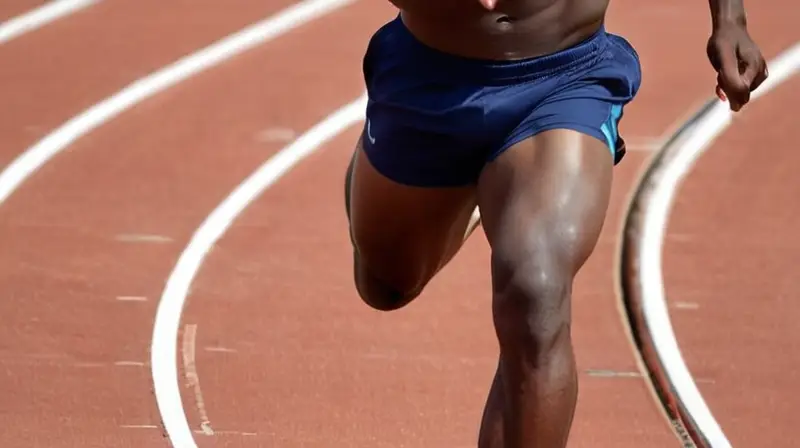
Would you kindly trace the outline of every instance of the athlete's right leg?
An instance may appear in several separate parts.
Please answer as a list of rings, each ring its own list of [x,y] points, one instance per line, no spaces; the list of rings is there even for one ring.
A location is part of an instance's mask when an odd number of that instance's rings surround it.
[[[394,310],[403,307],[420,294],[427,283],[455,254],[478,223],[473,216],[476,203],[475,186],[436,188],[417,187],[396,183],[382,174],[369,162],[360,138],[347,172],[345,184],[345,198],[354,250],[354,276],[357,290],[362,299],[373,308],[384,311]]]

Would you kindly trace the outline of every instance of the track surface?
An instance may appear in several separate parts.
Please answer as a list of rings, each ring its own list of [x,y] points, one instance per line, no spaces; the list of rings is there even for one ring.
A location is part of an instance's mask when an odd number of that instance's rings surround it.
[[[795,299],[800,291],[795,261],[800,250],[800,238],[797,234],[800,211],[795,205],[800,189],[795,169],[800,163],[800,154],[792,142],[800,138],[794,114],[788,113],[800,99],[800,78],[796,77],[777,89],[773,99],[754,105],[705,155],[683,187],[670,224],[665,261],[665,279],[678,340],[701,391],[733,446],[790,446],[792,438],[789,431],[777,430],[792,427],[794,410],[800,405],[800,398],[789,392],[800,379],[800,330],[796,324],[800,306]]]
[[[0,5],[0,23],[6,20],[24,13],[42,5],[42,1],[38,0],[4,0]]]
[[[161,434],[148,365],[152,320],[164,283],[184,245],[209,212],[254,169],[294,137],[362,93],[360,62],[369,34],[395,12],[381,3],[361,1],[328,15],[148,100],[82,139],[35,174],[0,207],[0,278],[5,287],[0,332],[0,415],[4,415],[0,446],[168,447]],[[326,145],[261,196],[235,223],[209,256],[194,283],[182,323],[195,333],[194,350],[202,394],[202,411],[193,388],[183,389],[184,406],[193,429],[207,418],[214,435],[196,434],[197,444],[205,446],[474,447],[481,408],[494,366],[495,346],[489,313],[488,254],[484,239],[477,235],[415,305],[395,314],[374,313],[359,303],[353,291],[340,183],[358,129],[352,128]],[[790,174],[797,157],[785,141],[793,130],[790,115],[780,113],[798,95],[795,81],[757,103],[703,160],[686,184],[672,224],[666,266],[670,297],[699,304],[697,309],[677,311],[676,326],[688,360],[708,401],[736,446],[771,446],[789,426],[792,359],[779,361],[770,354],[795,352],[791,293],[800,288],[783,261],[800,249],[790,230],[798,215],[786,206],[800,189]],[[644,8],[635,0],[616,0],[607,27],[631,39],[642,57],[646,77],[639,99],[627,110],[623,130],[633,150],[618,169],[612,206],[600,245],[576,284],[574,329],[581,372],[581,395],[571,447],[671,447],[677,444],[642,380],[618,313],[611,269],[623,204],[649,149],[713,89],[713,77],[705,63],[706,4],[685,0]],[[0,164],[4,165],[62,122],[149,72],[286,6],[289,1],[114,1],[103,2],[1,46]],[[754,31],[770,57],[790,43],[792,25],[775,0],[751,13]],[[0,10],[5,19],[34,3],[14,0]],[[713,276],[689,272],[691,267],[716,266]],[[740,178],[769,179],[744,190]],[[680,35],[668,24],[683,20]],[[689,251],[680,235],[693,236]],[[751,387],[752,395],[728,392]],[[719,213],[728,227],[719,233]]]

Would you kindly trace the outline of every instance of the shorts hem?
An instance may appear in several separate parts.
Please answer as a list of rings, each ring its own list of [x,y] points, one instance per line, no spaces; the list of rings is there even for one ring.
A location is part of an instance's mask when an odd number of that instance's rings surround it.
[[[621,159],[620,148],[615,148],[609,147],[608,140],[604,133],[600,129],[596,129],[590,126],[581,125],[576,123],[556,123],[546,126],[538,127],[534,130],[521,133],[510,139],[502,146],[487,157],[487,163],[494,161],[501,155],[511,147],[527,139],[532,138],[543,132],[561,129],[573,131],[593,137],[603,143],[608,149],[616,165]]]
[[[433,175],[421,174],[418,168],[409,169],[403,168],[413,164],[406,161],[394,161],[390,158],[382,157],[378,157],[373,151],[376,149],[370,146],[367,142],[363,142],[362,148],[368,161],[376,172],[390,181],[406,187],[419,188],[428,188],[432,189],[441,188],[456,188],[476,185],[476,180],[464,179],[464,180],[453,177],[446,177],[439,175]],[[454,166],[454,170],[460,167]]]

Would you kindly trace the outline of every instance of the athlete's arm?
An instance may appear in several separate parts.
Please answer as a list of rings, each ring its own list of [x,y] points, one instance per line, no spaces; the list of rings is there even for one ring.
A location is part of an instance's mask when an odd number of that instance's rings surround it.
[[[747,28],[747,21],[743,0],[709,0],[713,30],[707,44],[707,54],[712,65],[718,74],[717,81],[717,95],[723,100],[728,100],[732,110],[738,111],[749,101],[751,92],[755,90],[767,77],[767,66],[759,48],[750,37]]]
[[[709,0],[710,10],[711,8],[712,23],[716,27],[720,22],[737,23],[741,25],[746,25],[746,14],[744,9],[743,0]]]

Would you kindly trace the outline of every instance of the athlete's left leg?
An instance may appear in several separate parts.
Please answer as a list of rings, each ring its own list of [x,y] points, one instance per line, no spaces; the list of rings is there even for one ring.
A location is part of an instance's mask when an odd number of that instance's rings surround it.
[[[491,247],[493,298],[493,316],[500,349],[498,368],[487,402],[479,443],[479,448],[565,448],[577,400],[577,375],[571,339],[571,311],[570,302],[573,278],[593,251],[602,228],[609,200],[614,160],[605,142],[573,130],[557,129],[543,132],[511,147],[485,167],[478,184],[478,199],[483,227]]]

